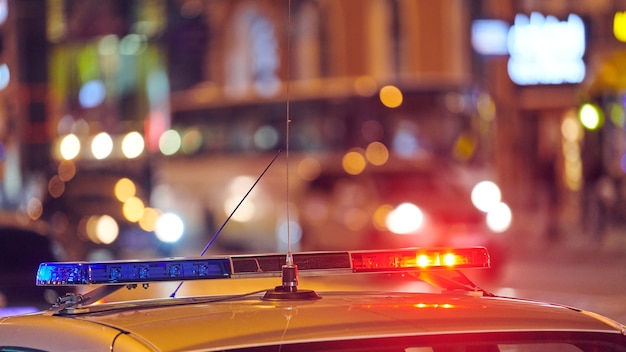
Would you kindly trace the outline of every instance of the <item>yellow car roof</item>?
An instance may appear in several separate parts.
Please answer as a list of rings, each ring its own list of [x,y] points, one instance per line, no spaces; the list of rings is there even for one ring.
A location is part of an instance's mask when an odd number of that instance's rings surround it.
[[[239,347],[375,337],[454,334],[460,333],[544,331],[579,331],[623,334],[623,326],[606,319],[599,319],[590,313],[561,306],[522,300],[461,294],[383,293],[344,292],[340,293],[320,293],[321,299],[272,301],[262,300],[259,294],[243,297],[180,298],[152,300],[130,303],[103,304],[91,312],[52,316],[44,314],[9,318],[0,322],[0,341],[10,344],[11,339],[20,340],[20,334],[39,335],[40,348],[71,340],[77,331],[82,331],[81,338],[91,334],[97,340],[116,331],[124,332],[124,340],[134,341],[136,347],[142,345],[165,351],[225,349]],[[41,336],[50,336],[51,341],[47,341]]]

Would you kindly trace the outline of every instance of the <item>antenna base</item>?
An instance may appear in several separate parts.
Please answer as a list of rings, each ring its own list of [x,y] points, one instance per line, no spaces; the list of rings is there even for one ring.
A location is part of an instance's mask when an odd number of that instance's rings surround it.
[[[298,269],[297,265],[293,264],[293,258],[288,256],[287,260],[288,264],[282,266],[282,286],[276,286],[273,291],[267,291],[262,300],[312,300],[321,298],[313,290],[305,290],[299,291],[297,287],[298,285]]]
[[[294,288],[287,289],[283,286],[277,286],[274,290],[268,291],[265,294],[262,299],[265,300],[311,300],[320,299],[316,292],[312,290],[298,290]]]

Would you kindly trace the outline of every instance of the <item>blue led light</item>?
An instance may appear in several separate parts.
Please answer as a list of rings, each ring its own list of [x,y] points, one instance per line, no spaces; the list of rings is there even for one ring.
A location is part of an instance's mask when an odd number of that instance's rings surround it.
[[[50,263],[41,263],[37,275],[36,284],[41,286],[56,285],[110,284],[125,284],[164,281],[180,281],[206,279],[228,278],[231,274],[231,267],[229,258],[211,258],[207,259],[169,259],[146,261],[120,261],[98,262]]]
[[[81,263],[42,263],[39,267],[36,281],[37,285],[72,285],[87,284],[90,283],[86,281],[87,273],[85,266]]]

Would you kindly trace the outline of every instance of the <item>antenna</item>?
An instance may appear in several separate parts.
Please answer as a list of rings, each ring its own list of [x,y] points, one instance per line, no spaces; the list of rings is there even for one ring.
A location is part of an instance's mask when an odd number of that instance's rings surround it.
[[[249,189],[226,219],[219,228],[213,235],[201,252],[200,257],[204,255],[220,233],[221,233],[223,229],[243,202],[266,173],[282,151],[279,149],[271,160]],[[173,292],[169,297],[174,298],[184,282],[181,281]]]
[[[291,246],[290,206],[289,205],[290,199],[289,188],[290,190],[289,175],[289,155],[290,147],[289,143],[291,118],[290,115],[290,82],[291,78],[290,71],[290,57],[291,49],[290,51],[291,31],[291,0],[288,0],[288,12],[287,35],[287,57],[286,64],[287,68],[286,77],[286,135],[285,139],[286,159],[285,165],[286,169],[286,215],[287,227],[286,225],[287,233],[287,250],[286,265],[293,265],[293,258]]]
[[[298,290],[298,266],[295,264],[291,248],[290,215],[289,194],[289,127],[291,122],[290,113],[290,57],[291,15],[291,0],[288,0],[288,14],[287,37],[287,53],[286,94],[286,136],[285,140],[286,156],[286,199],[287,241],[287,249],[286,264],[282,266],[282,285],[277,287],[272,291],[267,291],[263,298],[265,300],[279,300],[302,299],[317,299],[321,298],[312,290]]]

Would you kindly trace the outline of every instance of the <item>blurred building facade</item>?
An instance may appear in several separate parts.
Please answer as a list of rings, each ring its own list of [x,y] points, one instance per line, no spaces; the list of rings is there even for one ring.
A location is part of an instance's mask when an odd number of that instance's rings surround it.
[[[492,82],[494,95],[499,107],[500,147],[507,150],[501,154],[507,160],[499,160],[498,164],[511,195],[523,204],[517,204],[518,209],[530,209],[538,220],[545,216],[541,232],[532,227],[525,229],[528,234],[540,234],[542,239],[602,245],[611,228],[623,221],[623,215],[616,214],[624,194],[619,189],[624,177],[623,156],[623,104],[612,104],[604,98],[607,94],[615,97],[618,89],[610,84],[599,83],[607,73],[607,62],[623,49],[623,41],[618,39],[621,25],[618,20],[626,5],[623,1],[576,1],[483,1],[479,17],[501,19],[512,25],[520,14],[527,16],[536,15],[547,23],[548,19],[567,24],[569,16],[575,15],[583,21],[585,40],[584,49],[585,77],[579,84],[542,84],[520,85],[513,82],[509,70],[510,56],[493,57],[481,57],[481,75]],[[599,124],[591,126],[584,124],[581,109],[591,99],[603,106]],[[620,76],[613,71],[609,75],[613,83]]]
[[[153,238],[154,226],[132,210],[155,217],[172,209],[183,213],[199,224],[218,208],[207,199],[222,188],[232,173],[220,173],[235,164],[249,174],[258,174],[258,162],[285,144],[284,119],[289,101],[313,102],[346,97],[377,97],[382,87],[390,85],[405,91],[406,99],[425,87],[478,85],[490,95],[477,112],[483,124],[481,162],[490,166],[517,218],[512,234],[521,241],[590,236],[579,228],[598,225],[599,215],[586,218],[589,189],[607,173],[615,182],[624,175],[605,158],[606,145],[615,145],[616,134],[580,129],[578,109],[585,100],[603,103],[602,94],[591,91],[604,58],[624,45],[614,36],[613,19],[626,5],[616,1],[527,1],[299,0],[284,1],[154,0],[117,1],[11,0],[0,2],[8,15],[2,27],[2,54],[11,76],[2,92],[3,208],[17,210],[31,219],[46,218],[52,225],[52,233],[71,250],[69,258],[84,258],[92,248],[112,246],[117,254],[128,248],[167,247]],[[472,47],[472,27],[476,20],[493,19],[512,27],[518,14],[536,13],[565,21],[571,13],[581,17],[585,27],[585,81],[580,83],[519,85],[510,78],[508,53],[482,55]],[[273,129],[265,130],[228,114],[252,114],[256,111],[272,118]],[[105,214],[113,219],[120,238],[99,238],[93,230]],[[139,153],[126,153],[121,145],[132,133],[139,133],[143,144]],[[89,146],[101,136],[111,150],[100,158]],[[118,196],[120,178],[132,180],[130,195]],[[202,226],[188,246],[193,249],[207,240]],[[63,146],[71,145],[70,134],[82,148],[63,154]],[[317,139],[293,139],[295,149]],[[337,147],[349,149],[343,134]],[[333,103],[321,110],[333,114]],[[226,218],[212,214],[212,222]],[[346,127],[360,130],[360,124]],[[626,150],[612,150],[618,156]],[[211,129],[196,129],[203,124]]]

